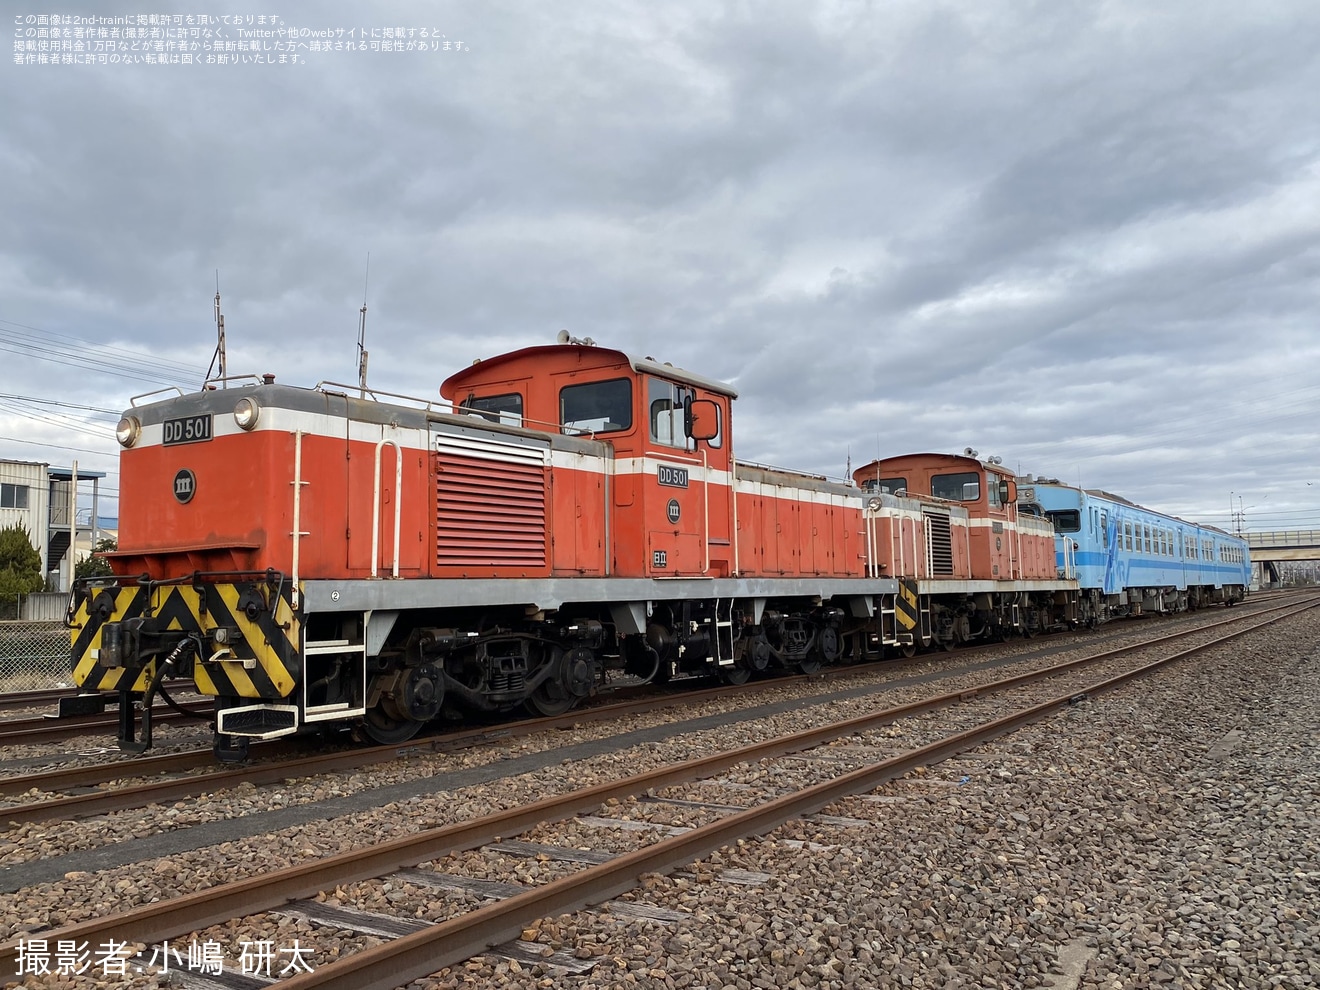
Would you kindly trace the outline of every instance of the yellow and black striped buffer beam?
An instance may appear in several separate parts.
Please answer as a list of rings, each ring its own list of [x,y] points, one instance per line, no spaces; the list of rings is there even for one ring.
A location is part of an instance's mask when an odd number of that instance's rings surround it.
[[[918,591],[916,581],[900,580],[898,592],[895,598],[895,615],[898,628],[902,630],[911,632],[917,628],[919,616]]]
[[[287,598],[282,596],[276,600],[274,612],[268,607],[257,609],[251,619],[240,604],[246,588],[232,584],[207,584],[200,587],[178,587],[178,601],[194,619],[209,641],[211,631],[222,626],[239,634],[227,647],[213,650],[194,665],[195,682],[201,694],[271,700],[287,698],[293,691],[301,672],[299,645],[300,628]]]
[[[140,616],[148,602],[150,592],[144,587],[132,586],[123,588],[113,588],[94,593],[80,603],[71,620],[71,659],[75,684],[90,690],[119,690],[124,676],[131,673],[130,668],[104,666],[99,661],[104,620],[92,607],[102,594],[112,595],[114,602],[110,620],[119,621]],[[145,691],[152,672],[144,668],[138,671],[129,689],[138,692]]]
[[[75,681],[84,687],[105,690],[120,689],[124,676],[135,675],[130,691],[144,691],[150,678],[149,670],[106,666],[99,661],[103,624],[147,615],[149,630],[158,633],[172,631],[198,634],[203,650],[192,666],[198,692],[216,696],[272,700],[287,698],[292,692],[302,671],[299,648],[300,626],[285,593],[275,599],[273,610],[267,602],[270,592],[251,584],[204,584],[196,586],[158,586],[150,590],[138,587],[114,589],[114,612],[103,620],[95,606],[97,595],[81,603],[73,619],[71,638]],[[214,630],[225,628],[227,642],[221,647],[214,642]],[[244,609],[245,596],[262,604],[258,608]]]

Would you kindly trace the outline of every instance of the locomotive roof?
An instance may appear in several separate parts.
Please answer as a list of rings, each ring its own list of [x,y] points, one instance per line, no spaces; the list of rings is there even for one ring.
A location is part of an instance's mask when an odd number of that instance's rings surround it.
[[[954,454],[935,452],[917,452],[876,459],[855,471],[854,478],[860,476],[863,472],[872,471],[891,462],[904,462],[925,460],[946,463],[951,466],[960,465],[975,468],[982,468],[993,473],[1012,476],[1012,472],[1003,466],[978,459],[980,458],[961,454]]]
[[[447,378],[440,386],[440,393],[451,401],[469,379],[479,374],[483,376],[493,368],[521,361],[547,359],[558,363],[570,355],[587,364],[606,365],[621,361],[625,362],[636,372],[650,374],[733,398],[737,397],[737,391],[725,383],[656,361],[649,357],[640,357],[609,348],[572,343],[532,346],[477,361],[471,366]]]

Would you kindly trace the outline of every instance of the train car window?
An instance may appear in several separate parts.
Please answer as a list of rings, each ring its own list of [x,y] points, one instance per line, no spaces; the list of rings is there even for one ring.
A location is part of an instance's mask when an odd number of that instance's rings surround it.
[[[1046,512],[1046,516],[1053,522],[1056,533],[1072,533],[1079,532],[1081,528],[1080,519],[1080,514],[1078,510],[1052,510]]]
[[[521,426],[523,419],[523,396],[519,393],[509,393],[494,396],[476,397],[470,394],[460,407],[460,411],[464,413],[479,416],[490,421],[506,425]]]
[[[971,502],[978,501],[980,497],[980,479],[976,472],[961,473],[931,476],[931,495],[945,500]]]
[[[1143,525],[1142,529],[1144,541],[1144,553],[1152,553],[1152,543],[1150,527],[1147,525]]]
[[[1124,522],[1124,534],[1120,541],[1123,544],[1125,540],[1125,545],[1119,548],[1132,551],[1132,523]]]
[[[674,447],[687,448],[684,425],[683,389],[665,380],[652,377],[648,379],[648,412],[650,440],[654,443]]]
[[[603,433],[630,429],[632,424],[632,384],[630,379],[622,378],[605,381],[566,386],[560,390],[560,415],[563,431],[568,434]]]
[[[1102,543],[1105,548],[1109,548],[1109,541],[1107,523],[1107,510],[1102,510],[1100,514],[1100,524]]]

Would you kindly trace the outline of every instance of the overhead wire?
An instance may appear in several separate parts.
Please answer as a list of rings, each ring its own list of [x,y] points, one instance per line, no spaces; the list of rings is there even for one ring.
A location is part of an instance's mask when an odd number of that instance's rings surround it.
[[[107,344],[101,344],[76,335],[34,326],[0,318],[0,326],[11,328],[8,334],[41,344],[52,338],[62,339],[81,348],[93,348],[102,356],[125,359],[133,368],[144,363],[143,354],[139,351]],[[196,376],[198,370],[193,365],[152,355],[145,362],[162,370],[173,371],[190,379]]]

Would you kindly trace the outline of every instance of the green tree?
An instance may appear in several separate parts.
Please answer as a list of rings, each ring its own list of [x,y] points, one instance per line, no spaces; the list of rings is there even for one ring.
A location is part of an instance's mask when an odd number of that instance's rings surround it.
[[[104,558],[95,555],[117,550],[117,541],[112,538],[105,538],[98,541],[92,549],[92,554],[78,562],[75,567],[75,578],[107,576],[113,574],[108,561]]]
[[[0,602],[16,602],[20,596],[40,591],[44,585],[44,578],[41,571],[41,558],[25,529],[16,524],[0,530]]]

